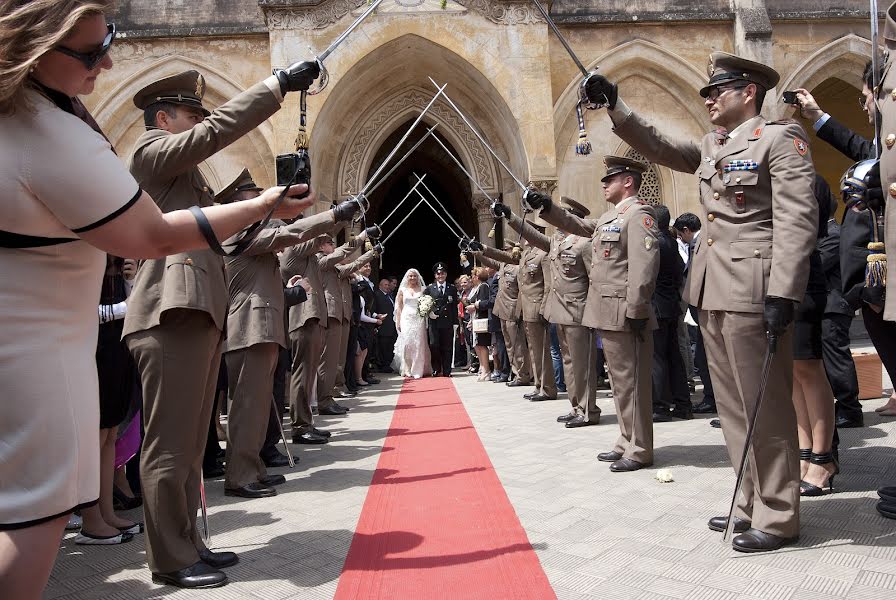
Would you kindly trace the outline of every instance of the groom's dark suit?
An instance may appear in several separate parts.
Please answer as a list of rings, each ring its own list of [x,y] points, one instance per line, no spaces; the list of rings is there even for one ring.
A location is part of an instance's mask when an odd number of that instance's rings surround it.
[[[434,374],[450,376],[452,366],[453,332],[453,326],[457,324],[457,305],[459,296],[455,287],[447,282],[440,284],[435,282],[427,286],[424,294],[434,298],[434,306],[430,317],[428,321],[428,336],[431,353],[431,361]],[[444,288],[440,292],[440,285]]]

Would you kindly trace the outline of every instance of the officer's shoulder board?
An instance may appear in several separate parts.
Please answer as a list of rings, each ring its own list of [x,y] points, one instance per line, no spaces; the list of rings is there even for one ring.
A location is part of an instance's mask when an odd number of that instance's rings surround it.
[[[801,132],[793,138],[793,145],[796,152],[801,156],[805,157],[809,151],[809,144],[806,140],[808,139],[805,130],[800,122],[794,119],[779,119],[781,120],[767,121],[766,126],[787,126],[796,125]]]

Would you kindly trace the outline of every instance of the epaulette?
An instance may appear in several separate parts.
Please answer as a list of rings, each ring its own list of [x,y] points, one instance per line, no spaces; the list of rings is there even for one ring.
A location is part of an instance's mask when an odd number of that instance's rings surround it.
[[[766,124],[769,125],[788,125],[795,124],[800,125],[799,121],[792,119],[779,119],[781,120],[767,121]]]

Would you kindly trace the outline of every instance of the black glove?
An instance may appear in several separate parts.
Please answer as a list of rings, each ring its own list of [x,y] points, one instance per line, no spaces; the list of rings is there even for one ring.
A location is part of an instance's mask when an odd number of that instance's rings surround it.
[[[495,201],[491,208],[493,214],[495,218],[510,218],[512,212],[509,206],[501,202]]]
[[[369,239],[377,239],[381,237],[382,233],[381,229],[379,225],[373,224],[375,225],[370,226],[365,229],[366,234]]]
[[[645,329],[649,319],[645,318],[630,318],[626,317],[626,322],[631,330],[636,336],[639,341],[644,341],[643,333]]]
[[[774,336],[778,336],[784,333],[789,324],[794,320],[794,304],[793,300],[770,296],[766,296],[764,310],[764,318],[767,331]]]
[[[306,61],[295,63],[285,69],[274,69],[273,74],[279,81],[281,93],[285,95],[288,92],[304,91],[309,89],[311,85],[320,75],[320,68],[316,60],[314,61]]]
[[[546,210],[550,208],[552,204],[551,198],[550,196],[531,189],[528,189],[523,196],[523,201],[524,205],[527,205],[534,210],[539,210],[541,209]]]
[[[384,252],[384,248],[382,244],[378,243],[374,245],[373,249],[377,255],[377,256],[381,256]]]
[[[475,240],[471,240],[468,245],[468,247],[471,251],[478,252],[482,252],[484,248],[484,247],[480,242]]]
[[[359,209],[359,205],[353,198],[342,202],[333,208],[334,217],[337,222],[345,222],[351,220]]]
[[[615,83],[611,83],[606,77],[598,74],[592,74],[587,79],[584,86],[587,99],[594,104],[606,105],[610,109],[614,109],[616,105],[618,97],[618,87]]]
[[[876,161],[868,173],[865,178],[866,189],[864,199],[867,206],[875,211],[879,211],[884,206],[884,196],[882,188],[882,184],[880,174],[880,161]]]

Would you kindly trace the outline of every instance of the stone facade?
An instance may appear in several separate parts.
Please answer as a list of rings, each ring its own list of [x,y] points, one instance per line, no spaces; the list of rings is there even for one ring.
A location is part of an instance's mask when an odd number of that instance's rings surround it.
[[[585,158],[574,153],[577,136],[575,105],[580,74],[531,2],[512,0],[429,0],[387,0],[326,62],[331,81],[323,92],[308,99],[314,182],[324,204],[358,191],[383,153],[383,142],[419,113],[436,89],[428,79],[447,84],[446,93],[484,138],[483,144],[446,101],[439,100],[425,117],[492,198],[502,195],[509,204],[518,206],[519,187],[501,163],[523,181],[556,182],[555,194],[578,198],[598,214],[605,209],[599,184],[604,154],[627,154],[632,150],[614,136],[605,111],[587,111],[585,121],[594,152]],[[617,81],[627,103],[670,133],[697,140],[711,127],[697,90],[705,83],[709,52],[720,48],[769,62],[782,74],[782,83],[768,97],[765,114],[772,118],[791,117],[793,111],[780,103],[781,92],[800,86],[814,91],[825,109],[867,134],[857,103],[863,66],[870,54],[868,4],[863,0],[555,0],[549,9],[584,64]],[[124,33],[113,49],[114,69],[102,76],[87,102],[121,154],[126,155],[142,128],[142,116],[131,103],[132,94],[152,79],[193,67],[206,74],[209,104],[215,106],[267,75],[272,68],[319,53],[366,8],[366,0],[170,0],[164,3],[122,0],[114,19]],[[210,160],[204,169],[212,185],[220,185],[246,165],[264,184],[273,184],[273,157],[292,150],[298,115],[298,96],[290,96],[281,112],[247,137]],[[654,167],[651,189],[674,215],[688,210],[700,213],[694,176]],[[819,171],[835,186],[848,163],[809,134]],[[463,180],[470,221],[485,229],[487,197],[469,182]]]

